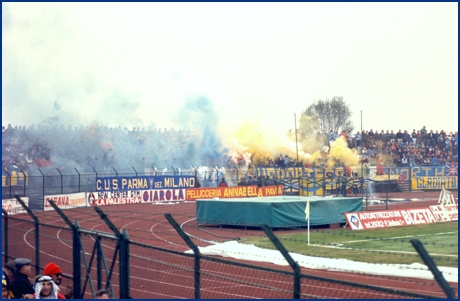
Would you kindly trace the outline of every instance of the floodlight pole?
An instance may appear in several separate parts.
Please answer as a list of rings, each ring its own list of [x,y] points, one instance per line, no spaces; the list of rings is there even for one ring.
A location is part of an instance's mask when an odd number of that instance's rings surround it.
[[[296,149],[297,161],[297,165],[299,164],[298,149],[297,134],[296,119],[296,113],[294,113],[295,125],[295,131],[296,145]]]

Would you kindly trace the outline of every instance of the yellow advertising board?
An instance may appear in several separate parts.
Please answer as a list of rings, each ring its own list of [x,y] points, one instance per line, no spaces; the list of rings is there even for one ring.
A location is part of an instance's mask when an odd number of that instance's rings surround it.
[[[416,177],[412,178],[412,189],[433,189],[437,190],[442,189],[458,189],[458,176],[438,176],[436,177]]]

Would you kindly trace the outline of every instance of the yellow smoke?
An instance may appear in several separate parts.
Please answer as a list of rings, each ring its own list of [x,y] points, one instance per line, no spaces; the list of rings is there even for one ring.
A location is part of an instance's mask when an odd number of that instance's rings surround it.
[[[290,138],[288,137],[288,133],[279,133],[263,131],[257,124],[249,122],[245,122],[237,128],[234,128],[227,136],[224,142],[225,145],[229,145],[231,149],[229,153],[233,156],[240,156],[250,152],[252,164],[257,165],[262,164],[266,162],[268,158],[275,160],[280,154],[287,155],[292,159],[296,158],[295,136]],[[304,154],[299,145],[299,160]]]
[[[328,168],[332,168],[335,166],[340,165],[351,166],[359,164],[359,159],[357,150],[348,148],[347,142],[344,137],[339,137],[337,140],[330,143],[330,150],[326,145],[320,150],[318,150],[311,155],[307,160],[310,164],[315,165],[324,164]]]
[[[230,154],[234,163],[236,163],[236,158],[245,158],[245,167],[247,168],[250,164],[259,165],[266,163],[268,158],[275,160],[281,155],[287,155],[292,159],[296,159],[298,154],[299,161],[317,166],[323,164],[329,168],[339,165],[351,166],[359,164],[359,160],[357,150],[349,149],[346,140],[342,137],[330,143],[330,150],[327,145],[323,145],[321,141],[316,141],[315,134],[301,140],[299,132],[297,138],[298,144],[296,149],[295,131],[285,132],[272,132],[262,131],[257,124],[249,122],[245,122],[225,135],[224,144],[230,146]]]

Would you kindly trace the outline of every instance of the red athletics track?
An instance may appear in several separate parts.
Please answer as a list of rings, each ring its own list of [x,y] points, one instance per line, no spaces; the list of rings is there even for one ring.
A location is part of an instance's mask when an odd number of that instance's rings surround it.
[[[181,202],[174,204],[147,204],[104,206],[100,207],[119,230],[127,229],[131,241],[162,248],[182,252],[190,249],[164,217],[163,213],[170,213],[189,235],[201,239],[192,239],[197,246],[210,246],[205,240],[224,242],[232,238],[255,235],[264,235],[263,231],[255,229],[239,229],[211,227],[195,228],[195,202]],[[193,259],[180,255],[132,246],[130,250],[131,298],[194,298]],[[291,276],[251,270],[206,261],[201,264],[202,277],[201,288],[201,298],[292,298],[293,281]],[[375,285],[434,296],[445,297],[441,289],[434,280],[416,279],[396,277],[386,277],[355,273],[308,269],[302,268],[302,274],[313,275],[359,283]],[[62,267],[65,274],[72,271],[71,242],[71,232],[50,227],[40,228],[41,242],[41,263],[45,264],[50,261],[54,261]],[[302,298],[401,298],[401,296],[393,296],[376,292],[366,292],[359,288],[334,285],[328,283],[302,279]],[[82,228],[112,233],[93,208],[81,208],[64,211],[73,223],[77,219]],[[437,203],[439,192],[431,193],[390,193],[389,198],[410,198],[429,199],[424,201],[389,203],[389,209],[427,206]],[[55,211],[37,213],[40,222],[62,227],[66,225]],[[115,245],[110,241],[103,239],[104,251],[108,266],[112,265],[113,252]],[[93,238],[85,237],[84,242],[88,260],[94,247]],[[290,271],[290,268],[267,263],[258,262],[254,265],[280,270]],[[118,269],[115,267],[113,278],[115,295],[118,295]],[[29,246],[33,246],[34,238],[33,232],[23,234]],[[386,208],[385,204],[369,206],[369,210],[381,210]],[[94,271],[95,263],[92,264],[93,284],[96,277]],[[282,230],[281,233],[305,230]],[[30,247],[28,252],[33,259],[33,249]],[[457,283],[450,283],[455,289],[457,295]],[[65,280],[62,286],[66,285],[70,280]],[[88,292],[84,298],[91,298]],[[384,199],[387,194],[380,194]]]

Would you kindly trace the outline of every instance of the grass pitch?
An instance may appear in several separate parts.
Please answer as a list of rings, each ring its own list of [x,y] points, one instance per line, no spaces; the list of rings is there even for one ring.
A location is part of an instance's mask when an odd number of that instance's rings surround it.
[[[438,266],[458,267],[458,222],[446,222],[424,225],[397,227],[393,227],[381,229],[353,231],[349,229],[321,230],[310,231],[310,246],[307,242],[307,230],[302,233],[290,234],[274,233],[289,252],[312,256],[328,258],[344,258],[357,261],[384,264],[410,264],[415,262],[424,263],[409,240],[418,238]],[[253,244],[259,247],[270,249],[275,249],[272,243],[267,237],[251,237],[242,239],[239,243]]]

